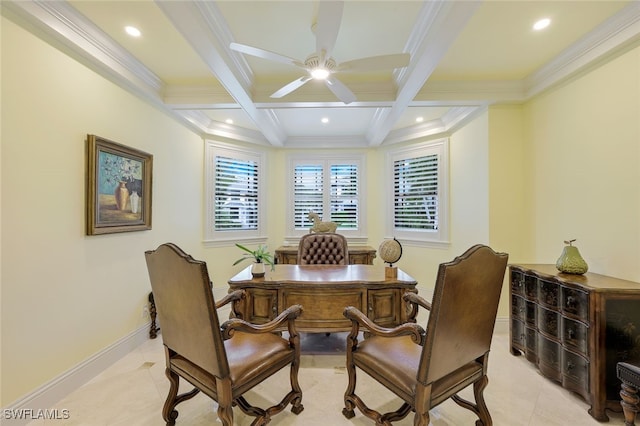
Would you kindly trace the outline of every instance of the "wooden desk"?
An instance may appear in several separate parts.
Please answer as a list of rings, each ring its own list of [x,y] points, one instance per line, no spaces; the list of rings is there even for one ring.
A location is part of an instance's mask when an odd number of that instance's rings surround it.
[[[357,264],[372,265],[373,261],[376,256],[376,250],[369,246],[349,246],[348,250],[349,254],[349,264]],[[277,264],[297,264],[297,256],[298,246],[280,246],[275,251],[275,259]]]
[[[299,304],[303,306],[303,313],[296,321],[297,330],[305,332],[334,332],[350,330],[350,321],[343,316],[345,306],[355,306],[379,325],[388,327],[415,320],[415,314],[402,299],[404,292],[416,292],[416,281],[411,277],[399,269],[396,278],[385,278],[384,265],[275,265],[274,272],[268,268],[264,278],[253,278],[248,267],[229,280],[230,291],[245,289],[248,297],[234,309],[237,315],[250,322],[263,323],[271,320],[290,305]]]

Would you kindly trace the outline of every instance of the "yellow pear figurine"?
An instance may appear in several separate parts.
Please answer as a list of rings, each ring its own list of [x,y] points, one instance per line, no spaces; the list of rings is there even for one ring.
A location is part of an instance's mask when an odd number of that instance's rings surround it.
[[[569,246],[565,246],[561,255],[556,262],[556,267],[560,272],[572,274],[583,274],[587,272],[588,268],[587,264],[580,254],[577,247],[571,245],[576,239],[563,242]]]

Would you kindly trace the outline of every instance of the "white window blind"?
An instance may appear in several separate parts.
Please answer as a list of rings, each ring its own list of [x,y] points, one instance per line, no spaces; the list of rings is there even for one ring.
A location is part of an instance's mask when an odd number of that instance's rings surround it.
[[[330,191],[330,215],[331,221],[338,223],[341,229],[357,229],[358,225],[358,214],[359,210],[358,195],[358,171],[357,166],[350,164],[335,164],[330,167],[331,173],[330,178],[331,182]]]
[[[414,244],[426,246],[441,246],[448,243],[448,139],[440,139],[407,147],[390,150],[387,157],[388,187],[389,196],[387,230],[388,235]]]
[[[294,176],[294,227],[297,229],[308,228],[313,225],[312,221],[308,218],[308,213],[312,211],[322,215],[324,210],[323,208],[324,200],[324,170],[322,165],[306,164],[295,165]]]
[[[438,170],[438,155],[429,155],[416,158],[401,159],[394,162],[394,228],[402,229],[438,230],[438,211],[439,193]]]
[[[222,156],[215,156],[215,164],[214,227],[216,231],[241,230],[256,230],[258,226],[258,165],[256,161],[240,160]]]
[[[313,226],[313,222],[308,217],[309,212],[317,213],[323,221],[331,221],[338,224],[338,232],[352,238],[359,238],[363,236],[364,221],[360,198],[363,191],[362,173],[364,160],[362,154],[351,154],[338,156],[327,155],[310,157],[302,155],[293,155],[289,157],[291,184],[289,203],[291,207],[288,212],[289,224],[287,228],[288,234],[294,237],[308,231]]]
[[[263,187],[265,180],[265,162],[266,152],[258,150],[240,147],[215,141],[207,141],[205,145],[205,202],[206,208],[205,243],[217,246],[223,246],[240,241],[260,244],[266,240],[264,224],[265,220],[265,215]]]

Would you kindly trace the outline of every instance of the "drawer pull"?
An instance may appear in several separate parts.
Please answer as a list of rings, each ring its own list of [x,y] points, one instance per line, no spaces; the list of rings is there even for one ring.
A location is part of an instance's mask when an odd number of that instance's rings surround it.
[[[575,365],[571,362],[569,361],[567,364],[567,370],[568,372],[574,369],[575,367]]]
[[[575,338],[575,331],[573,329],[569,329],[568,332],[568,337],[571,339]]]

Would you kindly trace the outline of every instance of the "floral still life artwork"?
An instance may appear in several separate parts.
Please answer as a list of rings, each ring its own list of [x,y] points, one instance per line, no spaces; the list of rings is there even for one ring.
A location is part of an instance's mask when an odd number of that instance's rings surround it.
[[[93,135],[87,135],[88,151],[87,165],[88,169],[87,196],[87,235],[91,235],[151,229],[151,197],[152,155]]]

